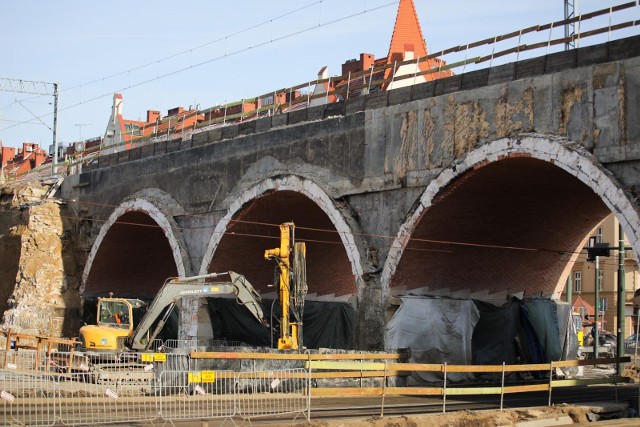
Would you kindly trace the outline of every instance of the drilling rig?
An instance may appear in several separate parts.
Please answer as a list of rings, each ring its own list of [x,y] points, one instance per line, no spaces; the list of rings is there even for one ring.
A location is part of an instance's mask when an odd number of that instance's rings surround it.
[[[295,226],[293,222],[288,222],[280,225],[280,247],[266,250],[263,257],[267,260],[272,260],[277,263],[276,274],[276,281],[281,306],[280,333],[278,341],[278,349],[286,349],[297,350],[303,346],[302,333],[304,304],[308,289],[306,278],[306,246],[304,242],[295,242]]]

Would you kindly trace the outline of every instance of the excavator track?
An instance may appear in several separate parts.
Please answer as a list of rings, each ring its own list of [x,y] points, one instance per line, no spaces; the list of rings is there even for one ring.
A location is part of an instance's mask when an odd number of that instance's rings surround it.
[[[102,385],[134,385],[138,386],[151,385],[155,377],[153,371],[148,368],[153,365],[147,365],[136,363],[104,364],[90,365],[90,377],[94,383]]]

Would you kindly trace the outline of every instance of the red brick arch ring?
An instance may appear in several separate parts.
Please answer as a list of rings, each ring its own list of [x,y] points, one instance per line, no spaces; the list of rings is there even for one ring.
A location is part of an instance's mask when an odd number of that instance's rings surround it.
[[[171,209],[179,206],[176,201],[167,194],[157,189],[146,189],[127,198],[118,206],[114,210],[102,226],[98,235],[93,244],[83,271],[81,293],[85,290],[95,259],[102,243],[112,226],[125,214],[134,212],[148,215],[158,226],[166,238],[170,248],[178,276],[183,277],[193,274],[186,244],[177,224],[172,217],[176,214]]]
[[[265,179],[247,188],[241,188],[233,192],[233,200],[224,216],[217,224],[209,242],[198,274],[206,274],[218,247],[225,234],[230,223],[233,219],[245,206],[266,193],[274,191],[290,191],[298,193],[308,198],[320,208],[328,217],[338,233],[350,264],[358,294],[362,293],[363,287],[363,270],[366,266],[366,259],[362,258],[358,248],[366,247],[362,241],[361,233],[357,233],[357,224],[348,211],[337,207],[327,192],[318,185],[310,180],[294,175],[289,175]]]
[[[388,298],[392,286],[400,286],[410,282],[406,280],[408,272],[402,266],[403,254],[415,230],[425,230],[419,223],[435,213],[442,199],[446,204],[446,194],[453,190],[467,179],[473,180],[474,174],[499,166],[501,160],[515,161],[519,158],[540,159],[546,165],[552,165],[576,178],[578,185],[584,184],[584,189],[602,204],[602,209],[614,212],[636,254],[640,249],[640,216],[638,206],[633,203],[633,198],[620,182],[604,166],[600,164],[595,156],[579,144],[560,137],[536,134],[526,134],[520,136],[500,139],[481,146],[456,159],[453,164],[441,171],[435,179],[430,182],[415,205],[415,210],[407,214],[407,220],[402,224],[385,261],[381,279],[383,294]],[[548,290],[555,293],[560,293],[572,266],[570,262],[556,268],[555,276],[558,281],[547,286],[555,286],[555,290]],[[420,274],[429,276],[430,270],[424,267]],[[577,241],[572,250],[579,251],[582,246]],[[446,220],[446,217],[439,216],[439,220]],[[426,277],[426,281],[438,279]],[[432,265],[437,271],[438,265]]]

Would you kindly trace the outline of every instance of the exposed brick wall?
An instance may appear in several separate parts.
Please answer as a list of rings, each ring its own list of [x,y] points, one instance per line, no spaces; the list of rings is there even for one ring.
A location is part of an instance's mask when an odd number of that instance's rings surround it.
[[[168,277],[176,277],[178,273],[169,243],[162,230],[155,221],[144,212],[128,212],[120,217],[108,231],[99,248],[86,284],[85,295],[98,294],[105,297],[110,290],[116,296],[127,296],[152,298],[157,292]]]
[[[425,211],[411,238],[537,249],[529,251],[430,243],[412,240],[407,247],[392,280],[392,286],[405,286],[409,289],[425,286],[435,289],[448,288],[453,290],[526,291],[527,295],[552,294],[573,251],[590,230],[610,212],[595,193],[573,176],[548,162],[522,157],[506,159],[472,170],[450,185],[435,201],[433,206]]]
[[[325,213],[312,201],[301,194],[290,191],[275,191],[255,200],[233,218],[244,222],[232,223],[222,239],[209,266],[209,272],[233,270],[246,276],[255,288],[264,293],[272,292],[276,289],[266,286],[273,283],[275,263],[263,259],[264,250],[279,247],[279,228],[258,223],[278,224],[293,221],[296,226],[296,241],[305,241],[307,248],[307,279],[310,293],[316,293],[320,295],[333,294],[337,296],[356,294],[355,281],[347,254],[333,225]]]

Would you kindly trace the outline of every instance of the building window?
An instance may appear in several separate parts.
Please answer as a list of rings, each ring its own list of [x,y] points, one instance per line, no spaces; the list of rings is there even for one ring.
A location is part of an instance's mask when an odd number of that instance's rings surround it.
[[[274,103],[274,97],[272,96],[268,96],[270,97],[265,97],[261,99],[261,106],[266,106],[273,105]]]
[[[573,273],[574,277],[574,292],[579,293],[580,293],[582,289],[581,276],[581,271],[576,271]]]
[[[600,306],[599,308],[600,312],[604,313],[607,311],[608,307],[608,299],[605,297],[601,298],[600,299]]]
[[[579,308],[579,312],[582,319],[586,319],[587,311],[586,307],[584,306],[580,306]]]
[[[603,229],[602,227],[598,227],[596,238],[596,243],[602,243],[603,241]]]
[[[604,275],[604,271],[602,270],[598,270],[598,291],[602,291],[603,289]]]

